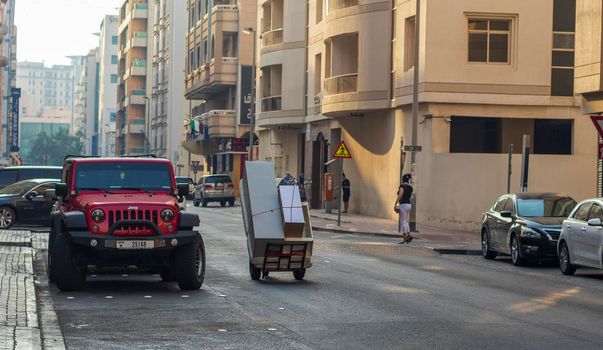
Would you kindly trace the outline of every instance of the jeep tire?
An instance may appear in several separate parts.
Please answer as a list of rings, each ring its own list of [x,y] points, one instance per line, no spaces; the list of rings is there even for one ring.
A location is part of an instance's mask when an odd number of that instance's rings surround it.
[[[74,291],[82,289],[84,286],[86,278],[86,266],[78,266],[75,258],[74,249],[68,236],[64,233],[55,233],[55,238],[50,250],[49,254],[53,254],[51,259],[54,273],[54,277],[57,287],[62,291]]]
[[[48,241],[47,262],[47,274],[48,280],[51,284],[52,283],[56,281],[56,273],[53,262],[53,255],[55,254],[55,250],[52,248],[55,238],[55,233],[51,230]]]
[[[176,273],[176,280],[181,290],[198,290],[202,285],[204,280],[205,270],[205,253],[204,244],[201,236],[197,234],[192,243],[177,248],[174,260],[173,269]]]

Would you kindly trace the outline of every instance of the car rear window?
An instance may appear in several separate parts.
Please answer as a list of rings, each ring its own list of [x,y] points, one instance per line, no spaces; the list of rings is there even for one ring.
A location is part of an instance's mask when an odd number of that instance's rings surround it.
[[[205,183],[228,183],[232,182],[231,178],[228,176],[212,176],[207,178],[206,177]]]

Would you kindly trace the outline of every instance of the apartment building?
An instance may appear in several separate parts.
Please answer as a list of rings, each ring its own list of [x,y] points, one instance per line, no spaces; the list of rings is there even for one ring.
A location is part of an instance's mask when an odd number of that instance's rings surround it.
[[[148,1],[136,0],[121,0],[119,10],[118,41],[118,80],[116,134],[116,155],[131,155],[149,153],[149,146],[146,125],[146,115],[148,100],[146,89],[147,83],[147,48],[148,26]]]
[[[185,124],[188,129],[183,147],[192,154],[204,156],[203,171],[211,173],[226,173],[231,175],[238,192],[238,180],[242,175],[245,160],[248,154],[252,80],[254,43],[259,35],[256,28],[257,16],[257,0],[188,0],[187,5],[188,22],[185,95],[189,102],[188,119]]]
[[[576,24],[576,2],[572,0],[497,1],[447,0],[421,0],[420,41],[415,43],[416,2],[408,0],[310,0],[307,5],[294,0],[263,0],[258,3],[258,18],[263,27],[258,70],[258,124],[260,132],[260,159],[273,160],[278,173],[304,174],[313,208],[334,207],[322,200],[324,172],[345,173],[352,183],[350,207],[353,212],[383,217],[395,217],[392,207],[402,172],[411,172],[410,156],[401,152],[401,144],[410,145],[412,138],[412,100],[415,45],[419,45],[419,103],[417,145],[422,146],[422,152],[416,153],[415,184],[417,196],[417,223],[464,230],[477,230],[483,212],[498,195],[507,191],[508,148],[513,145],[511,191],[519,191],[522,136],[531,135],[528,190],[563,192],[580,199],[595,195],[597,171],[596,133],[590,121],[580,113],[580,99],[574,96],[574,35]],[[345,141],[353,158],[345,161],[342,170],[336,163],[325,165],[341,140]],[[288,64],[298,56],[293,50],[304,50],[303,63]],[[600,25],[600,17],[591,20]]]
[[[118,38],[117,34],[118,24],[118,17],[115,15],[106,15],[102,21],[100,27],[98,57],[98,119],[98,154],[102,156],[115,156],[115,144],[117,109],[117,88],[118,78],[117,69],[118,61],[117,50]]]
[[[150,126],[150,138],[151,152],[158,156],[169,158],[176,167],[179,160],[179,151],[182,140],[182,127],[185,114],[188,110],[184,93],[186,44],[185,40],[187,25],[186,3],[182,1],[154,0],[152,5],[153,25],[152,44],[149,45],[152,59],[151,77],[148,81],[151,85]]]
[[[48,68],[42,62],[17,62],[17,76],[16,83],[22,90],[22,96],[20,106],[22,116],[40,116],[45,107],[67,108],[71,109],[73,96],[73,85],[72,70],[71,66],[65,65],[54,65]]]
[[[98,54],[100,49],[96,48],[89,51],[85,59],[84,64],[78,84],[75,91],[76,97],[74,115],[74,134],[79,135],[84,146],[85,155],[99,155],[98,149],[99,141],[99,68]]]

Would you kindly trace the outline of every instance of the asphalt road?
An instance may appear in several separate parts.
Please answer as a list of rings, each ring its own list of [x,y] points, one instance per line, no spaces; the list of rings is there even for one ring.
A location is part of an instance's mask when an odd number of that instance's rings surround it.
[[[562,276],[554,263],[519,268],[512,266],[508,258],[487,261],[478,256],[441,256],[420,246],[400,246],[388,238],[354,236],[315,232],[314,267],[308,270],[305,281],[295,281],[290,273],[272,273],[268,279],[257,282],[250,279],[240,209],[211,206],[203,209],[188,207],[200,213],[207,254],[206,282],[200,291],[183,292],[173,283],[162,282],[158,276],[137,274],[132,271],[90,276],[85,291],[62,294],[53,285],[50,292],[67,347],[72,349],[429,349],[509,348],[514,349],[601,349],[603,345],[601,322],[603,318],[603,272],[582,269],[573,277]]]

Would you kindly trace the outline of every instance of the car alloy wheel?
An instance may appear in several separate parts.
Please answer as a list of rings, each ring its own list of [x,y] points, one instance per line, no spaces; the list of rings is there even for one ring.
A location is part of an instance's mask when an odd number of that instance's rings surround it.
[[[200,245],[198,245],[195,250],[195,259],[194,263],[195,263],[196,274],[199,278],[202,276],[203,272],[204,263],[201,254],[201,250],[204,248]]]
[[[489,242],[488,233],[485,229],[481,236],[482,254],[484,258],[489,260],[494,259],[497,255],[498,254],[494,251],[490,250]]]
[[[7,229],[13,226],[15,218],[14,213],[10,208],[3,207],[5,208],[0,208],[0,229]]]
[[[512,261],[514,265],[519,266],[523,265],[525,260],[521,255],[520,249],[521,249],[517,236],[513,235],[511,238],[511,255]]]
[[[566,243],[562,243],[559,254],[559,265],[562,273],[566,275],[573,275],[575,272],[576,268],[571,264],[570,259],[569,249]]]

